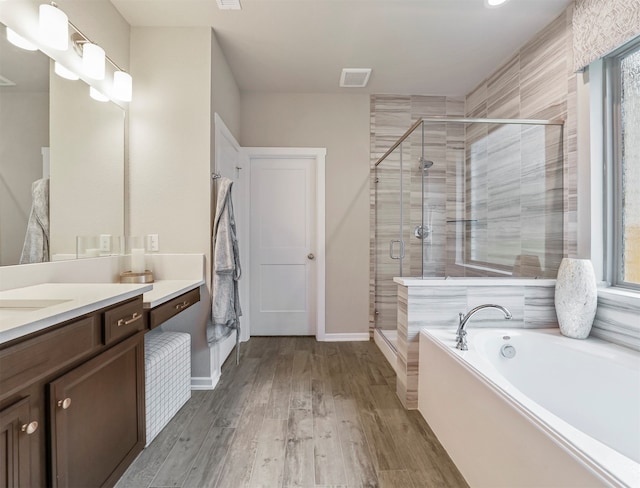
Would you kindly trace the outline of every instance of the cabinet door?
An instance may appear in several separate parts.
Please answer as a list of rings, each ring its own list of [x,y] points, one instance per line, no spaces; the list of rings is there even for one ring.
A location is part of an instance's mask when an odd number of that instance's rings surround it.
[[[38,422],[30,420],[30,409],[29,398],[27,397],[0,411],[0,487],[31,487],[30,458],[30,440],[29,436],[34,434],[38,428]]]
[[[112,486],[141,450],[145,442],[144,381],[144,349],[143,334],[137,334],[73,370],[49,384],[51,427],[52,484],[58,487],[88,487]]]

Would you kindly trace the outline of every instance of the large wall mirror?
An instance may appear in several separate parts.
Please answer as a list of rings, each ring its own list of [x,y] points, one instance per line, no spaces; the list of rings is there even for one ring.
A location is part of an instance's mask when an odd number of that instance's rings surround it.
[[[6,40],[6,28],[0,25],[0,265],[14,265],[20,263],[32,205],[32,187],[35,182],[49,178],[49,252],[51,260],[76,258],[76,237],[102,235],[120,236],[124,234],[124,167],[125,111],[112,102],[99,102],[90,98],[88,85],[81,80],[73,81],[62,79],[53,73],[53,61],[40,51],[27,51],[14,46]]]

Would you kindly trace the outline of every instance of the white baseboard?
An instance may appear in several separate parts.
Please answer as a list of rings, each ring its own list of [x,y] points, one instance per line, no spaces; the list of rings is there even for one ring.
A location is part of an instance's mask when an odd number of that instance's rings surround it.
[[[231,353],[235,347],[235,332],[231,334],[231,335],[215,345],[211,346],[211,352],[210,356],[211,364],[211,376],[205,377],[191,377],[191,390],[213,390],[219,381],[221,374],[221,369],[222,365]]]
[[[370,337],[369,333],[367,332],[365,333],[325,333],[323,340],[325,342],[330,342],[353,341],[369,341]]]
[[[219,343],[218,344],[219,350],[220,356],[219,354],[220,362],[218,368],[221,368],[222,364],[224,363],[235,347],[236,341],[236,334],[234,330],[231,335]]]
[[[395,351],[391,348],[387,342],[381,335],[381,334],[377,328],[374,332],[374,341],[396,373],[397,375],[397,355]]]
[[[205,377],[191,377],[191,390],[214,390],[220,378],[219,374],[215,376]]]

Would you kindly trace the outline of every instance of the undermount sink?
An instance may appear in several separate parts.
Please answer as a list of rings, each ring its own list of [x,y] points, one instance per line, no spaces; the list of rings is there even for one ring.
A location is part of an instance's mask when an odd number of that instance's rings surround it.
[[[25,312],[38,310],[71,301],[70,299],[0,299],[0,310],[7,310],[19,312],[24,310]]]

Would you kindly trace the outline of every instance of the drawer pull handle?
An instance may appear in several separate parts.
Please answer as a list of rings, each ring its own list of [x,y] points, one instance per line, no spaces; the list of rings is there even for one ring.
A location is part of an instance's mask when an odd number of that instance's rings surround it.
[[[30,435],[37,431],[38,427],[38,422],[36,421],[32,421],[31,423],[25,424],[21,426],[21,430],[22,432],[26,432],[27,435]]]
[[[175,309],[178,310],[182,310],[186,308],[190,305],[190,302],[186,301],[183,301],[182,303],[175,305]]]
[[[65,410],[69,408],[71,405],[71,398],[66,398],[63,400],[59,400],[57,403],[58,407],[60,407]]]
[[[119,319],[117,323],[118,328],[119,327],[128,325],[142,318],[142,314],[135,312],[131,317],[130,319]]]

